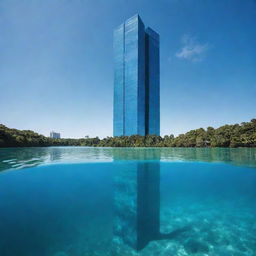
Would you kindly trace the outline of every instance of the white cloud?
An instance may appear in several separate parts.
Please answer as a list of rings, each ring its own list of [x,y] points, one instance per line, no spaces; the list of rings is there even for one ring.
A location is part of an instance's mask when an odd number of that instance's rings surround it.
[[[183,47],[174,55],[178,58],[187,60],[195,62],[202,61],[205,57],[207,50],[208,52],[209,47],[208,43],[204,44],[199,43],[195,37],[192,37],[188,35],[184,35],[181,40]]]

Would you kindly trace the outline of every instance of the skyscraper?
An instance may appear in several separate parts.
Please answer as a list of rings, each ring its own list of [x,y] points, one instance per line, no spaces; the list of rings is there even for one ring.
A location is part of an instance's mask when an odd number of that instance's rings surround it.
[[[114,31],[114,64],[115,68],[114,75],[114,136],[146,135],[148,134],[155,135],[160,135],[160,99],[159,52],[159,36],[153,29],[145,27],[139,15],[135,15],[127,20]]]

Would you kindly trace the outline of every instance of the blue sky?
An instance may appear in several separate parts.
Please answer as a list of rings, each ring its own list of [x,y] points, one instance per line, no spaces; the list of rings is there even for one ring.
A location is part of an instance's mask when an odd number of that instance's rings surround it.
[[[161,76],[161,135],[183,133],[192,129],[211,126],[216,127],[226,124],[239,123],[256,117],[256,0],[132,0],[128,1],[120,0],[46,0],[42,1],[24,0],[0,0],[0,123],[12,128],[30,129],[48,136],[51,130],[60,131],[63,137],[112,136],[113,80],[113,29],[132,15],[139,13],[146,26],[150,26],[160,34]]]

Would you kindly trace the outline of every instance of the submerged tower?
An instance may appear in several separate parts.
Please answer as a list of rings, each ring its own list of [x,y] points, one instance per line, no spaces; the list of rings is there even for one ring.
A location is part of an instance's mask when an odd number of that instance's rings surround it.
[[[145,27],[139,15],[135,15],[119,26],[114,32],[114,120],[114,136],[147,135],[160,135],[160,99],[159,50],[159,36],[153,29]]]

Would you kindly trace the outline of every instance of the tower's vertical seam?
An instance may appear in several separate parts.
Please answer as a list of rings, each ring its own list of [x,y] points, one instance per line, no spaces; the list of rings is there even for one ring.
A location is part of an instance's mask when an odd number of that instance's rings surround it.
[[[138,29],[137,34],[137,97],[137,104],[136,115],[137,113],[136,120],[136,134],[139,134],[139,129],[140,131],[139,124],[140,124],[139,107],[140,101],[139,103],[140,91],[140,78],[141,80],[140,73],[140,57],[141,59],[140,52],[140,28],[139,19],[138,17],[137,25]]]
[[[123,33],[123,137],[125,134],[125,112],[126,108],[124,107],[126,107],[125,96],[125,24],[124,22]]]
[[[150,95],[149,86],[149,38],[146,32],[145,33],[145,134],[146,136],[149,132],[149,93]]]

